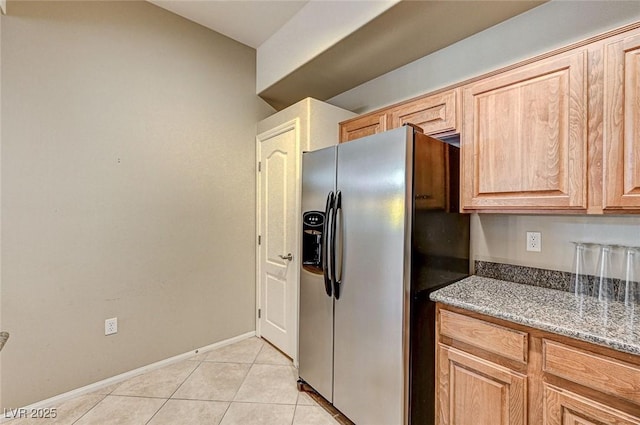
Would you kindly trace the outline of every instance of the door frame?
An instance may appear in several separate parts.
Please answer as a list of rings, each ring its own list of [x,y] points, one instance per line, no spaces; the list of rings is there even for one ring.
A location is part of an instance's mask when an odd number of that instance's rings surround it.
[[[300,223],[301,209],[301,155],[300,122],[299,118],[295,118],[264,132],[256,135],[256,159],[255,163],[256,177],[256,221],[255,226],[256,230],[255,239],[256,277],[255,281],[256,293],[255,324],[256,336],[261,337],[261,320],[258,316],[258,310],[262,308],[261,301],[261,269],[260,252],[261,246],[258,242],[258,237],[262,234],[261,211],[262,206],[261,199],[261,173],[258,168],[261,157],[262,147],[261,143],[264,141],[289,131],[294,131],[295,141],[295,201],[294,199],[296,217],[294,235],[296,241],[291,251],[296,262],[301,259],[301,249],[300,245],[301,235]],[[291,345],[294,366],[298,368],[298,333],[300,268],[298,264],[294,271],[293,298],[295,305],[293,306],[294,316],[291,321],[291,333],[289,341]]]

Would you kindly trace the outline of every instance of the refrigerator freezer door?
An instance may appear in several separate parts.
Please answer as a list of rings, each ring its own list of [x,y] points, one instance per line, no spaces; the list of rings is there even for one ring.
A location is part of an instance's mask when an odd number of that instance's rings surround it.
[[[301,271],[300,286],[299,325],[299,376],[326,399],[331,402],[333,390],[333,298],[327,295],[323,272],[303,267]],[[325,211],[327,195],[335,190],[336,166],[336,147],[331,147],[303,154],[302,175],[302,210],[303,214],[308,211]]]
[[[412,166],[407,164],[407,149],[412,149],[412,130],[405,127],[343,144],[338,147],[337,191],[342,192],[342,209],[339,215],[336,237],[342,250],[342,268],[337,266],[342,283],[339,299],[335,300],[334,361],[334,406],[356,423],[371,425],[402,424],[405,399],[404,379],[407,363],[404,358],[403,343],[406,285],[405,279],[409,277],[405,255],[407,224],[407,191],[411,189],[411,179],[406,180]]]

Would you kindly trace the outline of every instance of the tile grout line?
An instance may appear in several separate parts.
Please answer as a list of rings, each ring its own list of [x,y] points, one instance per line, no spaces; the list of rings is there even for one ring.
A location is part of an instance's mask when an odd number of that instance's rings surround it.
[[[153,419],[159,412],[168,402],[175,393],[180,389],[193,373],[201,366],[202,362],[203,361],[198,361],[197,360],[198,364],[184,379],[177,387],[169,396],[169,397],[165,399],[165,401],[151,417],[148,421],[145,422],[145,425],[149,424]]]
[[[106,399],[109,395],[110,394],[106,394],[81,415],[74,421],[73,421],[71,425],[75,424],[79,421],[91,411],[99,404]]]
[[[234,402],[243,384],[244,384],[251,369],[255,363],[255,361],[264,347],[265,342],[261,337],[255,337],[262,342],[262,345],[256,354],[241,383],[235,393],[227,408],[222,416],[218,425],[221,424],[229,411],[231,406]]]
[[[217,425],[221,424],[229,410],[232,403],[233,402],[229,402],[225,410],[218,423],[212,425]]]
[[[296,406],[296,404],[294,403],[277,403],[269,402],[247,401],[235,401],[231,402],[223,400],[195,400],[183,399],[179,399],[177,400],[184,401],[203,401],[222,402],[233,403],[237,404],[260,405],[265,405],[288,406]]]
[[[264,348],[264,340],[261,339],[263,338],[258,338],[262,343],[262,345],[258,351],[250,364],[250,366],[241,383],[235,393],[231,401],[232,403],[236,401],[237,400],[235,400],[240,390],[246,381],[247,378],[252,368],[256,363],[255,362],[260,353]]]
[[[144,396],[126,395],[114,395],[113,392],[119,387],[126,382],[136,377],[132,377],[124,381],[119,382],[118,385],[109,392],[105,394],[98,394],[104,396],[99,400],[80,416],[70,424],[73,425],[77,423],[91,411],[97,406],[104,401],[109,397],[119,397],[140,398],[161,399],[165,399],[165,401],[162,405],[146,423],[147,423],[153,419],[160,409],[165,405],[168,400],[163,397]],[[191,361],[195,361],[200,364],[202,361],[186,359],[186,360]],[[199,367],[199,364],[189,375]],[[82,396],[78,396],[73,399],[75,399]],[[92,394],[88,393],[87,395]]]
[[[296,403],[294,409],[293,415],[291,421],[291,425],[294,425],[295,421],[296,414],[297,412],[299,395],[298,396],[298,400],[297,398]]]

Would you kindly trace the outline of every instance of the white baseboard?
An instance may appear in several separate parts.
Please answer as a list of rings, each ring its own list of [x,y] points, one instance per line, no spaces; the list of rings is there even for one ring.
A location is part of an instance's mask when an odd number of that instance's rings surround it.
[[[21,409],[23,411],[29,412],[39,409],[55,407],[68,400],[86,394],[94,392],[100,389],[126,380],[147,372],[158,369],[163,367],[218,348],[238,342],[257,335],[255,331],[251,331],[240,335],[181,354],[117,375],[64,393],[32,404]],[[0,423],[8,422],[14,418],[9,418],[4,415],[0,419]]]

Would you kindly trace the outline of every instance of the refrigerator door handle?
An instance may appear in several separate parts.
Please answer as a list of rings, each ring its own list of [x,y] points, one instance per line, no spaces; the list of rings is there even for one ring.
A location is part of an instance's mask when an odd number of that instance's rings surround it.
[[[326,293],[330,298],[332,295],[332,285],[329,268],[330,268],[329,255],[329,246],[331,238],[329,233],[332,228],[329,224],[329,221],[334,204],[334,194],[332,190],[327,196],[325,208],[325,221],[324,219],[321,247],[321,262],[323,271],[325,288]]]
[[[332,221],[331,244],[331,267],[333,286],[334,284],[333,292],[336,300],[340,298],[340,294],[342,275],[342,270],[343,242],[342,238],[343,234],[341,227],[343,226],[341,221],[339,229],[337,226],[339,212],[342,208],[342,195],[341,191],[336,191],[335,202]],[[340,258],[337,258],[336,253],[336,242],[338,238],[338,231],[340,240],[339,243]],[[340,275],[338,278],[337,270],[340,266]]]

